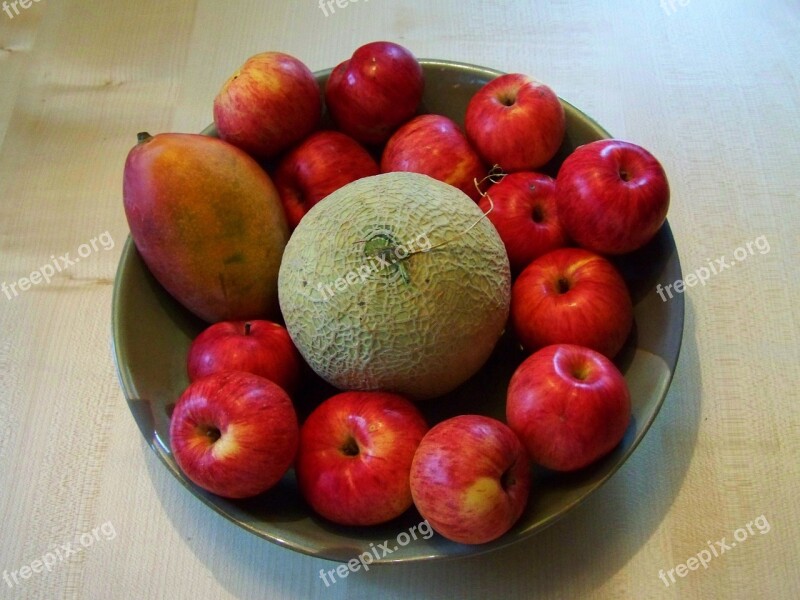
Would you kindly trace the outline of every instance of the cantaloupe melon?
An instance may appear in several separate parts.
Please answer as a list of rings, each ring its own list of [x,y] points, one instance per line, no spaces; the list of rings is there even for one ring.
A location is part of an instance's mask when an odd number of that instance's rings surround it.
[[[357,180],[326,197],[305,215],[287,243],[279,273],[279,301],[289,334],[310,366],[323,378],[340,389],[393,391],[419,399],[436,397],[450,391],[473,375],[487,360],[504,329],[510,303],[510,271],[506,250],[497,232],[472,199],[458,189],[421,174],[389,173]]]

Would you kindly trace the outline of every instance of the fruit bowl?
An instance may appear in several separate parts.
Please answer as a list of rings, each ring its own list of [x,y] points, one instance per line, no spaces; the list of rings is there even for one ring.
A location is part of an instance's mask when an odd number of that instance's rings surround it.
[[[682,278],[678,254],[667,222],[652,241],[634,253],[614,259],[632,293],[635,315],[635,328],[615,362],[625,376],[632,396],[632,420],[620,445],[602,460],[569,476],[536,469],[527,510],[511,530],[493,543],[471,546],[451,542],[438,535],[406,541],[409,531],[422,521],[415,509],[384,525],[361,528],[337,526],[314,515],[300,495],[291,469],[277,486],[255,498],[236,502],[211,495],[191,483],[180,471],[170,451],[169,420],[174,403],[188,384],[185,359],[191,341],[206,325],[178,304],[151,276],[129,237],[123,249],[114,286],[112,322],[115,359],[121,384],[132,414],[148,443],[167,468],[189,490],[212,509],[253,534],[290,549],[326,559],[347,561],[382,544],[391,551],[373,562],[403,562],[475,554],[498,548],[534,535],[563,516],[606,482],[631,454],[652,423],[663,403],[677,362],[683,330],[684,302],[681,294],[664,303],[654,290],[657,283]],[[503,337],[486,365],[474,377],[444,398],[418,403],[430,424],[461,413],[483,414],[504,420],[505,394],[511,375],[525,357],[508,334]],[[421,60],[426,87],[420,112],[444,114],[462,125],[468,100],[481,86],[503,73],[477,66],[436,60]],[[570,104],[562,101],[566,114],[567,132],[558,154],[542,171],[554,177],[563,159],[582,144],[611,136],[598,124]],[[311,374],[295,399],[301,420],[322,400],[336,391]],[[331,70],[314,74],[322,86]],[[212,125],[202,133],[216,135]]]

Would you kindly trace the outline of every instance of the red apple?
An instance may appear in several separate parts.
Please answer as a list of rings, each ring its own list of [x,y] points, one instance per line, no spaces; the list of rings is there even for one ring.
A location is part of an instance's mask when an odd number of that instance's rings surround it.
[[[302,426],[296,468],[298,483],[304,497],[317,513],[333,522],[345,525],[373,525],[393,519],[407,510],[412,504],[409,482],[410,465],[416,448],[429,427],[419,411],[406,397],[391,393],[350,391],[338,394],[325,401],[314,410]]]
[[[508,531],[521,515],[527,502],[530,485],[529,460],[522,444],[512,430],[500,421],[482,415],[461,415],[443,421],[436,425],[426,434],[415,453],[411,469],[411,490],[415,506],[433,529],[450,540],[467,544],[480,544],[494,540]]]
[[[290,467],[297,449],[299,432],[297,418],[290,398],[282,388],[267,379],[250,373],[229,371],[208,376],[189,385],[177,402],[171,417],[170,436],[172,452],[177,463],[186,476],[197,485],[217,495],[229,498],[244,498],[258,495],[275,485]]]
[[[506,172],[534,170],[544,165],[556,154],[563,140],[566,128],[565,113],[560,101],[552,89],[528,76],[520,74],[505,74],[491,81],[475,93],[468,104],[465,119],[466,134],[483,158],[490,165],[499,164]]]
[[[652,239],[664,222],[668,211],[670,194],[666,174],[658,160],[644,148],[628,142],[610,139],[593,142],[579,147],[564,160],[557,177],[557,202],[559,215],[569,236],[583,247],[604,254],[622,254],[638,249]]]
[[[477,202],[480,198],[480,194],[475,184],[476,180],[480,182],[485,176],[487,171],[480,158],[456,123],[443,115],[426,114],[417,117],[405,124],[393,134],[385,146],[381,161],[381,172],[405,171],[424,174],[459,188]]]
[[[292,394],[298,385],[302,364],[302,360],[286,329],[279,324],[263,320],[220,322],[210,326],[198,335],[190,346],[187,362],[187,369],[190,382],[217,372],[232,370],[249,372],[267,378],[282,387],[287,393]]]
[[[555,194],[555,181],[548,176],[532,172],[518,172],[507,175],[500,181],[489,188],[479,204],[484,213],[492,209],[488,216],[505,245],[513,273],[518,273],[534,259],[552,250],[565,246],[567,239],[557,213]]]
[[[551,344],[570,343],[589,347],[613,359],[625,343],[633,324],[633,312],[632,301],[624,280],[614,266],[605,258],[581,248],[560,248],[537,258],[524,269],[512,287],[511,310],[511,322],[519,340],[529,352]]]
[[[356,141],[340,132],[332,131],[320,131],[313,134],[282,158],[276,170],[274,180],[287,216],[290,229],[294,229],[308,210],[327,195],[349,183],[361,178],[379,174],[378,165],[369,153]]]
[[[312,73],[304,63],[294,57],[278,52],[265,52],[254,56],[247,60],[241,68],[228,79],[214,100],[214,121],[220,138],[237,146],[256,158],[267,159],[274,157],[306,137],[317,127],[321,117],[322,107],[321,91]]]
[[[630,394],[624,377],[608,358],[588,348],[576,345],[560,344],[543,348],[526,359],[515,372],[510,382],[507,394],[506,414],[508,423],[521,439],[533,461],[549,469],[560,471],[571,471],[582,468],[604,456],[620,443],[628,426],[631,415]]]
[[[339,129],[363,144],[375,145],[384,143],[398,127],[414,115],[422,98],[424,83],[422,68],[409,50],[395,43],[381,41],[369,43],[357,49],[349,60],[345,61],[334,68],[326,84],[325,97],[327,106]]]

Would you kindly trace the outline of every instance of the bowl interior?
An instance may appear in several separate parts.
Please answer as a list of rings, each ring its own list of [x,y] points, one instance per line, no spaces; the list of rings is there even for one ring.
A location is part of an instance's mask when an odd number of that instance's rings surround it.
[[[536,469],[528,508],[513,529],[497,541],[475,547],[450,542],[438,535],[397,543],[397,536],[422,520],[413,507],[394,522],[362,529],[337,526],[313,515],[299,493],[291,470],[274,489],[247,501],[230,501],[204,492],[184,477],[171,455],[168,432],[170,414],[175,402],[188,384],[184,361],[190,342],[206,325],[175,302],[149,273],[129,237],[123,249],[115,283],[112,310],[114,351],[120,381],[130,408],[143,436],[172,474],[207,505],[240,526],[265,539],[297,551],[334,560],[346,561],[387,541],[392,552],[374,562],[399,562],[474,554],[507,545],[538,532],[562,516],[593,492],[621,466],[645,434],[662,404],[677,361],[683,329],[684,303],[682,295],[663,303],[655,291],[656,282],[681,279],[680,262],[670,228],[666,223],[654,240],[640,250],[615,261],[629,285],[635,304],[635,328],[616,362],[624,374],[631,390],[633,417],[622,443],[608,456],[588,468],[566,476]],[[419,404],[431,424],[455,414],[472,413],[486,414],[504,420],[505,393],[510,376],[524,357],[508,335],[503,338],[485,367],[473,378],[443,399]],[[444,114],[462,125],[467,102],[480,87],[502,73],[472,65],[434,60],[422,60],[426,83],[421,112]],[[562,160],[579,145],[610,136],[604,129],[569,103],[563,101],[567,120],[567,134],[558,155],[542,170],[554,177]],[[318,402],[336,391],[313,376],[295,400],[302,420]],[[329,70],[315,74],[323,87]],[[213,124],[202,133],[216,135]]]

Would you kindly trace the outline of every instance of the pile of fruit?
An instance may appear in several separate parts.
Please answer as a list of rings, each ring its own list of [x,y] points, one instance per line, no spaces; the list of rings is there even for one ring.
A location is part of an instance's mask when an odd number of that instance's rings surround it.
[[[665,221],[670,193],[663,168],[646,149],[618,139],[581,145],[562,162],[554,179],[542,173],[562,146],[566,128],[564,107],[551,88],[523,74],[502,75],[485,85],[469,100],[462,127],[443,115],[419,114],[425,81],[420,64],[408,50],[391,42],[365,44],[331,72],[323,91],[302,61],[273,51],[250,58],[224,85],[213,103],[217,137],[189,134],[141,134],[124,167],[124,207],[135,246],[151,273],[181,305],[211,325],[192,342],[187,359],[189,384],[171,414],[170,441],[175,461],[193,483],[226,498],[246,498],[268,491],[294,467],[300,492],[314,512],[335,523],[363,527],[391,521],[413,506],[441,536],[466,544],[483,544],[504,535],[522,515],[532,483],[532,463],[560,473],[582,469],[609,453],[622,440],[631,418],[631,399],[624,377],[612,361],[626,343],[633,325],[633,304],[624,280],[606,256],[630,253],[650,241]],[[507,328],[528,355],[508,383],[505,422],[470,413],[428,424],[417,406],[436,401],[480,371]],[[299,421],[295,404],[308,368],[340,390]]]

